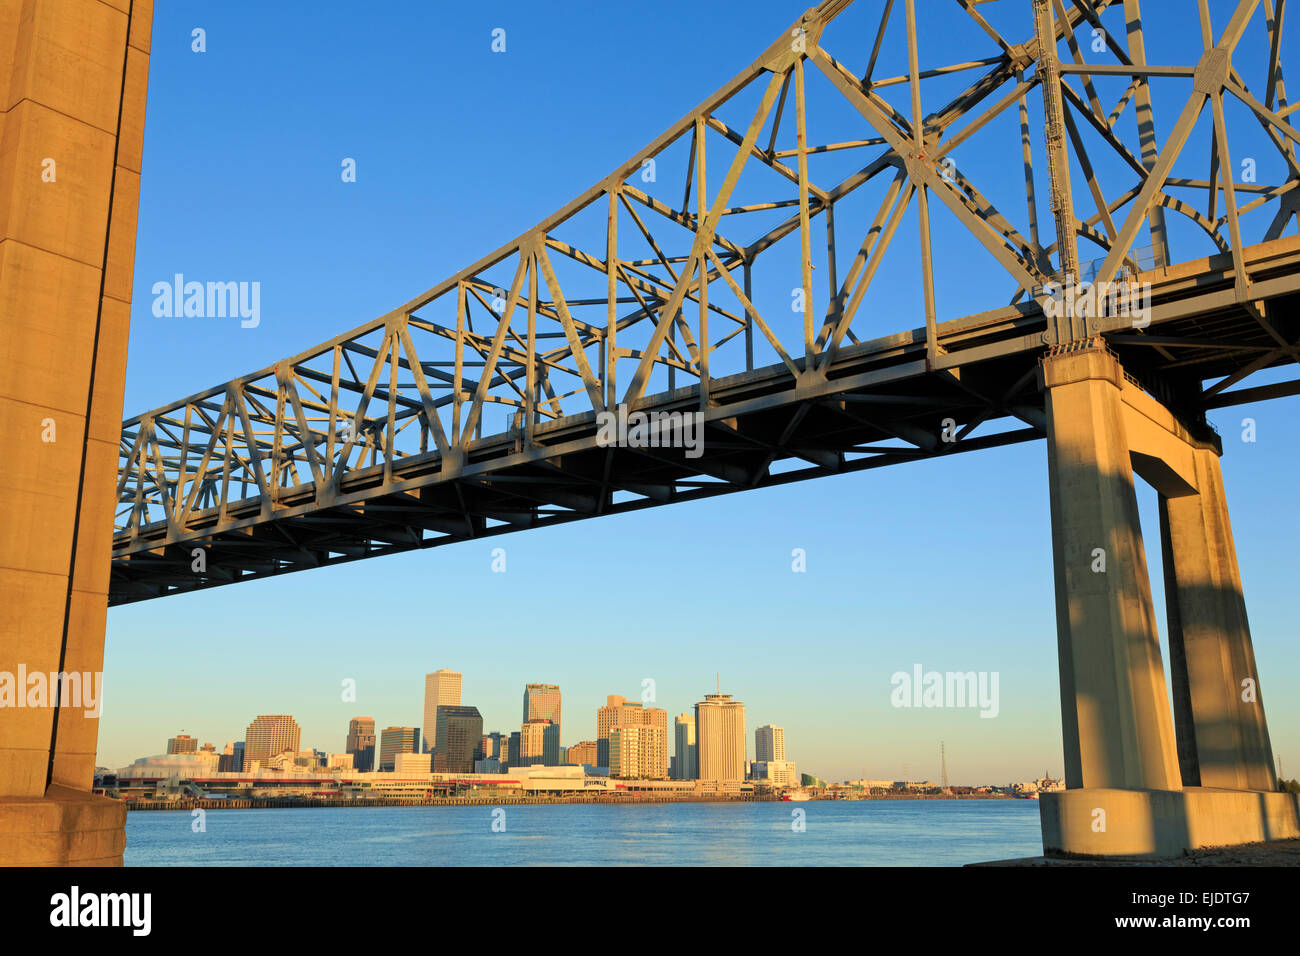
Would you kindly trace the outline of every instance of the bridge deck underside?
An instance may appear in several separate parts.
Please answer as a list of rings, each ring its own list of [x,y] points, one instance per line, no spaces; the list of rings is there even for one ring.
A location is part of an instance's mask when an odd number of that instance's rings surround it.
[[[927,368],[923,328],[846,348],[825,375],[804,373],[797,382],[783,365],[713,380],[697,454],[684,447],[605,447],[593,413],[561,419],[536,430],[531,445],[516,431],[472,442],[463,463],[444,463],[436,452],[399,459],[387,475],[383,466],[358,470],[324,491],[309,484],[277,490],[273,503],[258,495],[194,514],[182,529],[161,521],[115,541],[110,602],[117,604],[571,521],[1043,438],[1045,415],[1036,377],[1047,322],[1035,306],[1016,306],[939,325],[940,360]],[[1228,380],[1295,360],[1290,346],[1300,338],[1300,242],[1290,238],[1250,249],[1252,302],[1265,303],[1262,315],[1234,294],[1230,257],[1219,256],[1142,275],[1152,282],[1151,325],[1136,329],[1128,317],[1101,318],[1098,327],[1132,376],[1196,429],[1202,427],[1205,408],[1300,391],[1293,382],[1256,389],[1202,391],[1201,381],[1226,376]],[[635,406],[642,411],[700,411],[698,386],[650,396]],[[203,571],[195,571],[195,548],[204,550]]]

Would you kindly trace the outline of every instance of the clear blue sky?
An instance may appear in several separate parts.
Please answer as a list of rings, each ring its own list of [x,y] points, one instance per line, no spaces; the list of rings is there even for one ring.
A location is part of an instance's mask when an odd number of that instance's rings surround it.
[[[138,604],[110,611],[99,763],[114,767],[162,749],[181,730],[222,747],[260,713],[293,713],[303,727],[303,745],[340,751],[350,716],[371,714],[380,726],[421,724],[423,673],[444,666],[464,672],[464,701],[480,707],[488,730],[517,730],[524,683],[543,680],[563,687],[564,744],[595,737],[595,710],[609,693],[637,699],[647,677],[670,716],[688,710],[716,681],[746,703],[749,732],[764,722],[784,725],[790,758],[822,777],[938,777],[939,741],[944,739],[953,782],[1008,782],[1062,769],[1045,445],[1036,443],[613,517]],[[802,5],[758,0],[744,7],[665,0],[652,5],[389,3],[380,10],[238,3],[159,4],[155,14],[126,408],[133,415],[266,365],[380,315],[532,226],[620,164],[749,63],[802,13]],[[1296,398],[1214,414],[1225,443],[1224,470],[1273,741],[1290,777],[1300,768],[1294,617]],[[1013,287],[945,212],[935,213],[940,320],[1004,304]],[[890,675],[918,663],[938,671],[998,671],[1001,714],[891,708]],[[154,318],[150,286],[180,271],[193,279],[260,281],[262,322]],[[921,324],[914,207],[854,328],[864,338]],[[996,146],[957,150],[956,161],[1022,230],[1027,229],[1015,111],[990,128]],[[990,54],[954,4],[921,2],[923,67]],[[824,37],[831,53],[861,73],[881,3],[860,1]],[[1187,62],[1195,18],[1147,35],[1150,62]],[[810,111],[850,139],[871,135],[810,75]],[[1257,155],[1260,182],[1281,181],[1281,166],[1229,106],[1235,156]],[[1142,486],[1142,518],[1162,635],[1164,618],[1154,493]],[[1016,43],[1032,33],[1028,13],[1008,3],[980,7]],[[876,76],[906,71],[900,3]],[[755,297],[775,313],[799,278],[789,262]],[[1208,254],[1207,240],[1176,226],[1175,259]],[[1169,80],[1156,99],[1176,112],[1190,84]],[[1259,86],[1258,36],[1236,64]],[[953,95],[957,82],[927,86],[926,113]],[[864,227],[846,215],[842,257],[852,255]],[[1204,121],[1193,140],[1188,177],[1206,154]],[[505,547],[508,572],[492,574],[490,550]],[[791,549],[807,551],[807,573],[791,573]],[[1240,441],[1243,417],[1257,420],[1257,442]],[[340,162],[356,159],[357,183],[341,182]],[[340,701],[340,683],[357,680],[358,702]],[[506,53],[491,52],[492,29],[506,29]],[[1040,218],[1048,230],[1046,187],[1039,164]],[[193,28],[206,30],[206,53],[191,52]],[[1123,86],[1098,84],[1109,108]],[[1038,92],[1030,96],[1031,122],[1042,123]],[[1229,5],[1213,0],[1217,31]],[[909,113],[901,86],[888,98]],[[1075,204],[1091,209],[1080,179]],[[1103,178],[1123,173],[1099,160]],[[744,128],[743,107],[727,120]]]

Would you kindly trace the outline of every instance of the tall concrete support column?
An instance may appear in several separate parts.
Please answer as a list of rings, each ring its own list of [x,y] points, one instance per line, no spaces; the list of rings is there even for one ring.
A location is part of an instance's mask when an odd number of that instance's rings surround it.
[[[1042,383],[1046,394],[1050,496],[1053,540],[1066,788],[1180,789],[1173,729],[1140,528],[1122,396],[1123,374],[1117,361],[1098,340],[1057,347],[1042,361]]]
[[[1194,848],[1300,837],[1300,796],[1276,792],[1270,749],[1219,468],[1217,443],[1188,425],[1127,378],[1100,339],[1053,348],[1041,364],[1047,416],[1050,496],[1054,551],[1066,790],[1042,794],[1040,808],[1045,853],[1107,857],[1171,857]],[[1171,638],[1173,713],[1167,696],[1134,488],[1135,470],[1161,494],[1161,526]]]
[[[1192,452],[1198,494],[1160,498],[1174,709],[1183,785],[1239,790],[1276,791],[1277,781],[1218,456],[1211,448],[1195,448]]]
[[[0,854],[0,864],[121,864],[125,812],[119,802],[92,797],[122,402],[131,294],[153,0],[0,0],[0,609]],[[75,673],[79,678],[65,682],[56,675]]]

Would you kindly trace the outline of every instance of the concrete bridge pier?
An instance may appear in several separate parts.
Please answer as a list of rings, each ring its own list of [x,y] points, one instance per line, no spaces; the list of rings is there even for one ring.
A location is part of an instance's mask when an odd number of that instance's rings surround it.
[[[1041,362],[1041,385],[1045,391],[1066,791],[1041,796],[1044,852],[1059,855],[1170,857],[1197,848],[1300,836],[1300,807],[1295,796],[1278,792],[1219,466],[1217,438],[1208,429],[1195,433],[1130,379],[1099,338],[1054,348]],[[1159,491],[1172,666],[1173,707],[1166,685],[1137,506],[1135,474]]]
[[[1160,499],[1162,551],[1167,580],[1166,593],[1175,724],[1183,785],[1269,792],[1277,790],[1277,779],[1262,700],[1218,457],[1211,449],[1198,448],[1192,453],[1199,493]]]
[[[0,0],[0,461],[0,766],[0,865],[121,865],[125,841],[123,804],[91,794],[95,762],[134,252],[153,0]],[[66,683],[57,675],[78,674]]]

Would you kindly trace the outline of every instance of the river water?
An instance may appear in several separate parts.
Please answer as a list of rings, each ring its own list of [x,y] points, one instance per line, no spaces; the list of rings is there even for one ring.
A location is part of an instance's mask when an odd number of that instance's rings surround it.
[[[508,806],[458,806],[210,810],[200,818],[191,811],[147,811],[127,814],[125,863],[129,866],[230,866],[647,865],[832,865],[961,865],[972,862],[1041,855],[1038,802],[1025,800],[883,800],[786,803],[555,804]]]

